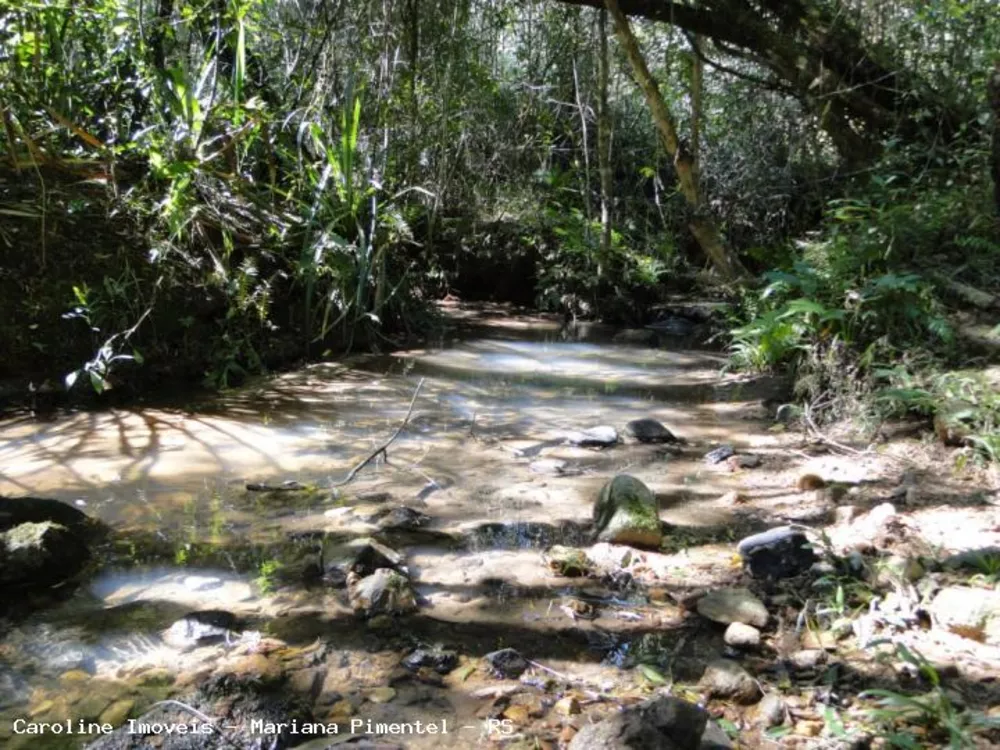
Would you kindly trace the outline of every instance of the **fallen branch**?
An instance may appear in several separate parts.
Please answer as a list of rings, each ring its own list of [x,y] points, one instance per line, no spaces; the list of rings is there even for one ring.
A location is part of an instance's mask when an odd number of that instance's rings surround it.
[[[382,455],[387,457],[386,450],[396,439],[408,423],[414,407],[416,399],[424,382],[424,378],[421,378],[417,385],[410,402],[409,407],[403,420],[389,439],[378,447],[359,463],[353,467],[343,479],[331,485],[331,489],[343,486],[353,481],[358,472],[378,456]]]

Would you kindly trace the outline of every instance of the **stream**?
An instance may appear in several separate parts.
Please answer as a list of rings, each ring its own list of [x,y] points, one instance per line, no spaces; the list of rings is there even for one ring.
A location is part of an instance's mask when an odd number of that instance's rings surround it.
[[[7,747],[77,747],[95,739],[91,734],[28,736],[12,733],[13,719],[123,722],[158,701],[180,695],[219,671],[281,679],[322,721],[450,721],[449,735],[395,737],[407,747],[469,747],[491,739],[482,714],[496,680],[473,665],[488,651],[511,645],[543,668],[535,673],[572,680],[599,692],[632,689],[637,652],[667,653],[675,680],[723,647],[719,632],[691,634],[673,592],[729,583],[741,573],[733,560],[733,541],[800,507],[802,500],[761,472],[755,481],[767,507],[741,508],[725,498],[741,477],[703,461],[705,452],[723,443],[765,454],[776,439],[760,400],[778,395],[778,384],[721,374],[721,354],[662,341],[659,347],[629,345],[599,325],[566,341],[557,322],[486,307],[464,313],[440,347],[348,358],[265,378],[211,400],[179,406],[70,413],[44,423],[25,418],[0,423],[0,495],[55,498],[78,508],[114,530],[100,549],[102,564],[82,585],[28,616],[0,626],[0,743]],[[654,489],[670,532],[663,551],[622,560],[622,548],[595,544],[591,556],[657,583],[652,587],[554,575],[543,553],[553,545],[589,546],[592,505],[603,484],[617,473],[630,473]],[[355,618],[342,589],[308,573],[317,556],[372,535],[402,555],[420,606],[400,626]],[[194,646],[172,642],[170,626],[189,612],[221,609],[241,624],[225,642]],[[457,653],[460,667],[446,676],[400,679],[400,659],[417,646],[441,646]],[[687,441],[679,449],[625,439],[627,421],[654,417]],[[596,425],[616,426],[623,441],[604,450],[570,445],[565,436]],[[401,426],[413,398],[412,414],[394,442],[345,486],[330,489]],[[525,711],[523,726],[544,722],[548,705]],[[396,525],[387,521],[401,505],[415,512]],[[247,483],[261,483],[275,491],[248,491]],[[281,489],[290,480],[306,489]]]

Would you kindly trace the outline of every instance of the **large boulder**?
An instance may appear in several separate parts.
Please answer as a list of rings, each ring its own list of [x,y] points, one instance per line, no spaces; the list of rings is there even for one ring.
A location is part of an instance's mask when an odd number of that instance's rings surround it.
[[[53,499],[28,497],[15,498],[0,496],[0,532],[25,523],[39,523],[50,521],[78,532],[97,529],[99,525],[82,512],[72,506]]]
[[[597,541],[658,549],[663,535],[657,499],[651,490],[639,480],[631,476],[622,474],[615,477],[604,485],[594,506],[593,519]]]
[[[6,591],[48,587],[67,580],[77,574],[89,559],[89,552],[86,543],[77,532],[52,521],[22,523],[0,533],[0,590]]]

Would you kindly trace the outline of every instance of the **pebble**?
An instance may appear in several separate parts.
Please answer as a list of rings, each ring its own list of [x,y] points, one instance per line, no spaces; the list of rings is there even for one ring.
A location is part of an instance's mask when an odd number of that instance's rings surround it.
[[[759,645],[761,636],[760,632],[756,627],[739,622],[732,622],[727,628],[724,635],[724,642],[731,647],[748,649],[755,648]]]

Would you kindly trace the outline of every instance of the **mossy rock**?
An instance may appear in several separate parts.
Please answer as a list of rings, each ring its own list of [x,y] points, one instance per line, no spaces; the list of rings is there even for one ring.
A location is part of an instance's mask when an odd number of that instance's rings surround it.
[[[594,506],[593,519],[597,541],[651,548],[659,548],[663,535],[657,500],[652,491],[641,481],[631,476],[622,474],[615,477],[604,485]]]

